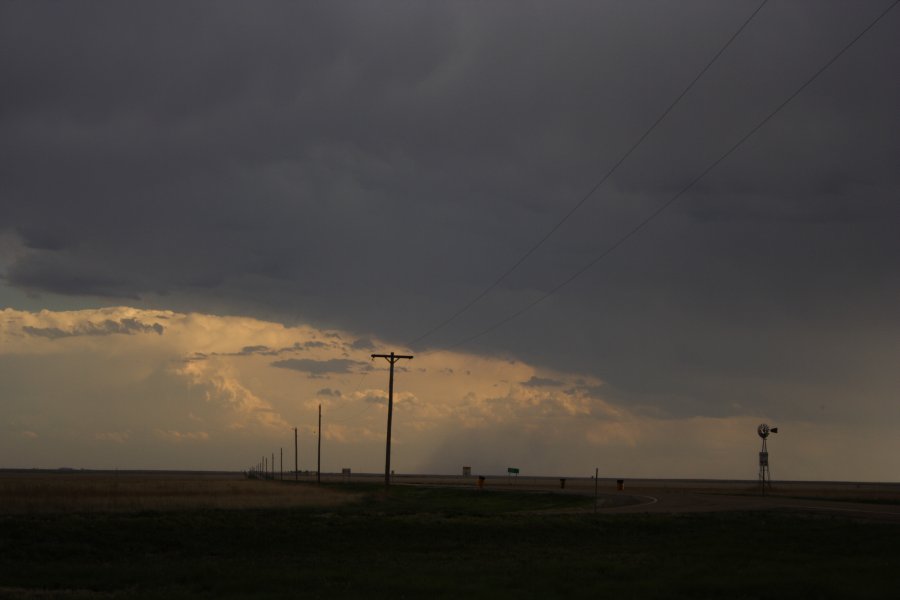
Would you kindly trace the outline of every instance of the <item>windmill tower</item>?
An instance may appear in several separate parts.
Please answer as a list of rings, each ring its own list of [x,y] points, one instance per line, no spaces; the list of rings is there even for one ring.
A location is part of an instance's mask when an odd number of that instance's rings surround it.
[[[760,424],[757,429],[757,433],[762,440],[762,446],[759,455],[759,485],[761,493],[765,495],[767,487],[771,491],[771,478],[769,468],[767,445],[767,439],[770,433],[778,433],[778,427],[769,428],[768,424]]]

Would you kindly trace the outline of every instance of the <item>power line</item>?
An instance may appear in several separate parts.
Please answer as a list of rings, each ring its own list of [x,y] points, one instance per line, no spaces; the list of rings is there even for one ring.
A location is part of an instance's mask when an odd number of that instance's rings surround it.
[[[471,336],[444,348],[448,350],[467,344],[491,332],[522,315],[548,298],[576,279],[610,254],[643,229],[742,145],[813,82],[869,31],[898,4],[900,0],[895,0],[891,4],[790,95],[727,150],[698,175],[673,196],[616,241],[603,252],[569,277],[532,302],[490,326]]]
[[[520,258],[497,279],[461,308],[440,323],[406,344],[410,347],[414,344],[421,341],[446,326],[467,311],[495,288],[510,275],[549,239],[593,194],[603,185],[671,112],[741,33],[766,4],[769,0],[763,0],[758,6],[745,20],[728,40],[650,126],[586,194],[535,244],[528,249]]]
[[[341,418],[331,420],[330,423],[335,424],[341,424],[349,422],[354,420],[360,417],[371,409],[375,405],[373,402],[364,399],[365,404],[363,408],[349,415],[346,415]]]
[[[367,402],[365,406],[360,410],[353,413],[348,416],[346,414],[341,418],[331,420],[331,423],[336,424],[344,423],[354,419],[360,416],[372,407],[372,403]],[[365,377],[370,372],[366,371],[363,371],[354,388],[348,395],[348,399],[356,393],[360,387]],[[342,408],[347,408],[346,403]]]

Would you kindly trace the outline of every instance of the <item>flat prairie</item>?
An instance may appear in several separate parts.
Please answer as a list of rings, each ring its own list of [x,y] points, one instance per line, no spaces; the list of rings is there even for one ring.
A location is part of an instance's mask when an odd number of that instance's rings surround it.
[[[236,473],[41,472],[0,472],[0,598],[426,598],[683,598],[828,598],[893,598],[900,587],[900,509],[894,484],[777,483],[762,496],[752,482],[645,480],[611,480],[487,477],[479,488],[477,477],[396,476],[389,490],[378,475],[323,476],[323,483],[253,480]]]
[[[102,471],[0,471],[0,514],[108,512],[131,512],[153,510],[285,508],[334,506],[356,501],[358,494],[345,490],[316,486],[279,485],[248,479],[242,473]]]
[[[384,476],[378,474],[322,474],[323,486],[307,485],[315,481],[314,475],[305,472],[296,482],[290,474],[270,480],[249,479],[242,473],[232,472],[28,470],[0,470],[0,514],[87,512],[129,512],[151,510],[291,508],[326,508],[361,502],[363,497],[358,486],[368,489],[381,485]],[[822,482],[777,482],[763,494],[756,482],[733,480],[599,479],[580,477],[523,477],[489,476],[477,488],[478,478],[447,475],[397,475],[391,480],[398,485],[510,492],[541,492],[567,496],[591,497],[597,492],[597,507],[603,513],[678,513],[789,509],[797,511],[857,513],[857,517],[900,521],[900,483]],[[592,511],[595,503],[586,501],[577,508],[567,505],[558,510]]]

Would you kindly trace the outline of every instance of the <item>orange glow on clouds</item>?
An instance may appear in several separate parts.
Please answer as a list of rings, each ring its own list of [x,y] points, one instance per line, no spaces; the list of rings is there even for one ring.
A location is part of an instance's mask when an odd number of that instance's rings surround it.
[[[371,352],[411,352],[378,340],[305,326],[289,327],[256,319],[118,307],[67,312],[0,310],[0,418],[7,433],[0,444],[5,467],[165,468],[242,469],[284,447],[287,469],[293,466],[293,427],[300,429],[300,469],[313,470],[318,406],[323,408],[323,470],[379,471],[383,467],[388,371],[386,360],[370,360]],[[596,465],[604,476],[720,477],[755,478],[755,425],[765,417],[666,419],[645,416],[603,399],[603,382],[582,374],[549,372],[515,360],[455,352],[436,352],[398,363],[395,384],[393,465],[398,472],[457,472],[463,463],[482,473],[502,473],[509,465],[531,474],[591,475]],[[788,456],[778,463],[780,438],[772,443],[773,469],[780,478],[792,476]],[[794,439],[816,440],[821,431],[779,423]],[[818,442],[820,456],[853,460],[852,455]],[[808,479],[816,477],[813,458],[802,455]]]

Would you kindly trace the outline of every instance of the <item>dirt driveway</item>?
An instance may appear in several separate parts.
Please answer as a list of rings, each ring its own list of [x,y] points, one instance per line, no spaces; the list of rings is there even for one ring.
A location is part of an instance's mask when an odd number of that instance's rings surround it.
[[[900,522],[900,483],[828,482],[775,482],[771,490],[761,495],[756,481],[724,480],[664,480],[644,479],[622,480],[622,491],[618,490],[619,480],[600,478],[596,487],[592,478],[514,477],[487,477],[484,483],[485,489],[527,489],[572,494],[593,495],[596,488],[600,499],[600,511],[606,514],[647,513],[685,513],[768,510],[804,513],[842,515],[858,519],[885,522]],[[415,476],[396,477],[396,482],[462,486],[475,485],[476,478]]]

